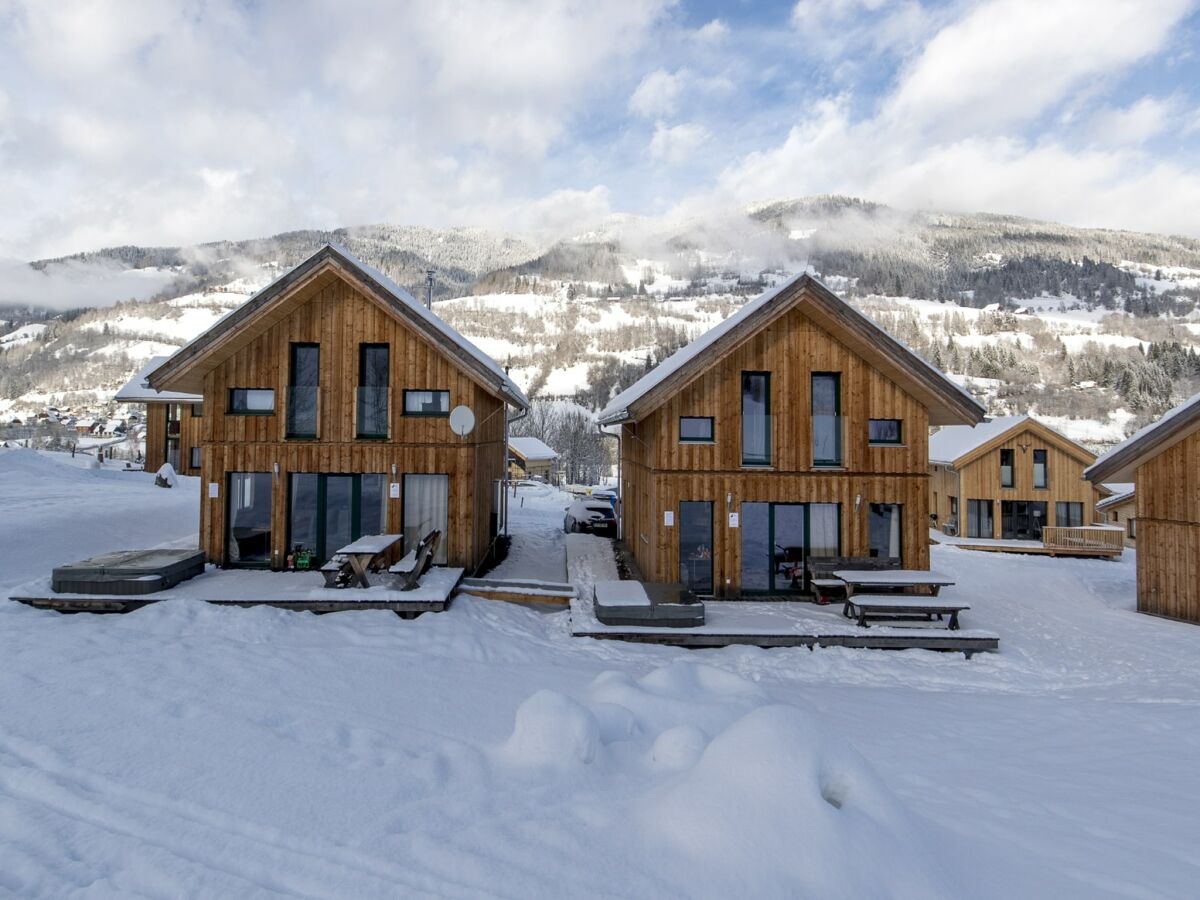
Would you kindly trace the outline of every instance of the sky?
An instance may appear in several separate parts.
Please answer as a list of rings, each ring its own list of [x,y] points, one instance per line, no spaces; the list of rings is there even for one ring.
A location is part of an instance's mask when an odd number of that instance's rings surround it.
[[[796,3],[555,0],[463,0],[425,3],[297,0],[0,1],[0,260],[43,258],[121,244],[170,245],[366,223],[473,225],[521,233],[569,234],[617,213],[683,217],[765,200],[824,193],[848,194],[909,209],[1004,212],[1081,225],[1200,235],[1200,0],[800,0]]]

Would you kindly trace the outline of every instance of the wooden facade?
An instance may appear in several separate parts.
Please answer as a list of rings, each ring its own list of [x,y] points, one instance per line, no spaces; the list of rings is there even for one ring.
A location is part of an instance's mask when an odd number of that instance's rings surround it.
[[[431,315],[400,291],[341,251],[328,247],[247,303],[250,310],[229,327],[215,326],[208,341],[195,342],[150,376],[156,387],[200,391],[205,401],[199,428],[203,486],[199,539],[210,560],[221,565],[233,564],[229,521],[233,473],[261,473],[270,483],[269,566],[283,568],[294,541],[291,506],[296,502],[293,475],[372,476],[372,484],[387,483],[381,526],[386,533],[405,534],[406,477],[410,475],[447,476],[444,545],[447,564],[473,569],[486,557],[499,528],[506,453],[505,431],[507,403],[524,406],[524,398],[497,368],[465,352],[447,326],[431,326]],[[360,438],[360,367],[363,344],[387,347],[386,432]],[[318,383],[307,390],[315,391],[315,433],[297,438],[289,434],[290,376],[294,346],[316,346],[318,355]],[[274,411],[254,414],[234,412],[233,390],[273,390]],[[406,414],[405,391],[448,392],[448,402],[438,414]],[[446,410],[466,405],[475,415],[475,427],[463,438],[452,432]],[[322,487],[323,510],[335,502]]]
[[[1101,493],[1083,478],[1083,470],[1095,460],[1095,454],[1034,419],[1022,416],[1009,428],[950,460],[935,459],[930,465],[929,502],[935,528],[953,522],[960,536],[990,539],[1039,539],[1041,526],[1093,525],[1096,505]],[[980,518],[970,521],[970,500],[990,505],[991,532],[978,528]],[[1034,451],[1045,451],[1046,476],[1043,487],[1035,484]],[[1012,462],[1011,487],[1002,484],[1002,456],[1010,453]],[[1013,514],[1006,525],[1004,510],[1014,513],[1017,503],[1024,519],[1021,526],[1012,524]],[[1045,517],[1028,513],[1031,503],[1037,513],[1045,503]],[[938,442],[936,434],[931,440],[935,448]],[[1068,509],[1058,504],[1077,504]],[[1024,527],[1037,521],[1037,528]]]
[[[1124,532],[1124,546],[1129,547],[1136,547],[1137,533],[1136,492],[1130,491],[1123,494],[1110,496],[1097,503],[1096,516],[1097,523],[1122,528]]]
[[[202,457],[201,440],[203,405],[185,402],[146,402],[145,471],[156,472],[165,463],[170,462],[179,474],[197,476],[201,475],[201,466],[195,465],[197,454]]]
[[[805,553],[814,552],[813,512],[820,503],[823,520],[830,523],[836,506],[836,548],[826,530],[823,553],[846,556],[873,556],[868,520],[874,503],[900,505],[899,553],[906,568],[929,568],[928,516],[929,478],[927,442],[929,421],[928,386],[896,372],[896,358],[908,352],[881,337],[874,351],[862,330],[875,327],[856,319],[850,332],[836,314],[843,302],[806,277],[773,297],[773,307],[753,311],[701,353],[687,350],[693,358],[658,382],[650,372],[651,385],[625,408],[601,414],[601,421],[621,421],[622,534],[645,579],[670,582],[694,580],[694,551],[681,550],[681,526],[697,509],[683,504],[711,502],[711,582],[713,595],[738,598],[761,590],[762,531],[750,521],[767,522],[768,535],[779,537],[780,508],[790,519],[793,536],[803,529]],[[769,465],[743,465],[743,373],[769,374]],[[841,439],[839,465],[814,464],[813,374],[837,375],[840,414],[834,426]],[[983,411],[947,383],[955,408],[938,407],[939,416],[952,421],[977,421]],[[900,420],[900,440],[890,444],[871,443],[868,432],[870,419]],[[681,441],[681,417],[712,419],[711,441]],[[775,549],[767,548],[771,593],[786,593],[800,586],[796,580],[778,578]],[[882,370],[885,356],[892,370]]]

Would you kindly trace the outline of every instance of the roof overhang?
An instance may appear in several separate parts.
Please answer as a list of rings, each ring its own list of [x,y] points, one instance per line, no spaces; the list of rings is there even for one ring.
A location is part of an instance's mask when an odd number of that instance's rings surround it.
[[[1011,442],[1015,433],[1027,430],[1033,432],[1048,443],[1075,459],[1086,467],[1090,465],[1096,460],[1096,456],[1084,447],[1055,429],[1031,417],[1026,417],[1009,428],[957,458],[952,464],[960,469],[998,448]]]
[[[1156,422],[1142,429],[1103,455],[1084,472],[1084,477],[1093,482],[1134,482],[1137,468],[1149,460],[1200,431],[1200,393],[1169,412]]]

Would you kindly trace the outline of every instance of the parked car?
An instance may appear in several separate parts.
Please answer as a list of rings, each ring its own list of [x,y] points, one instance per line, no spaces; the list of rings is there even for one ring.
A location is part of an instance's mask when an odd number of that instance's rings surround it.
[[[590,495],[592,499],[603,499],[608,500],[611,505],[616,508],[618,499],[618,495],[616,491],[612,489],[599,487],[593,489]]]
[[[615,534],[616,528],[616,516],[612,504],[607,500],[590,498],[585,500],[576,500],[567,507],[564,522],[564,531],[568,533],[587,531],[606,531]]]

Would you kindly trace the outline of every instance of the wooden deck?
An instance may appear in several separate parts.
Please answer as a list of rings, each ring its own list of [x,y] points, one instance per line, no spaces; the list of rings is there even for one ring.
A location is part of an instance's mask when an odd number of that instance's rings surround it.
[[[1078,557],[1115,558],[1122,554],[1122,549],[1105,548],[1049,546],[1032,544],[1027,545],[998,543],[982,544],[956,542],[951,545],[960,549],[999,553],[1037,555],[1045,555],[1055,557]]]
[[[840,614],[841,603],[834,608],[793,601],[705,601],[707,624],[692,628],[677,628],[642,626],[607,626],[597,620],[588,602],[577,599],[571,603],[572,636],[697,648],[711,648],[739,645],[763,647],[844,647],[870,649],[919,649],[964,653],[968,658],[977,652],[998,650],[999,638],[995,633],[971,629],[949,631],[943,627],[883,625],[862,629]]]
[[[458,592],[486,599],[520,603],[549,604],[565,608],[576,595],[576,590],[572,584],[534,580],[485,578],[464,578],[458,585]]]

